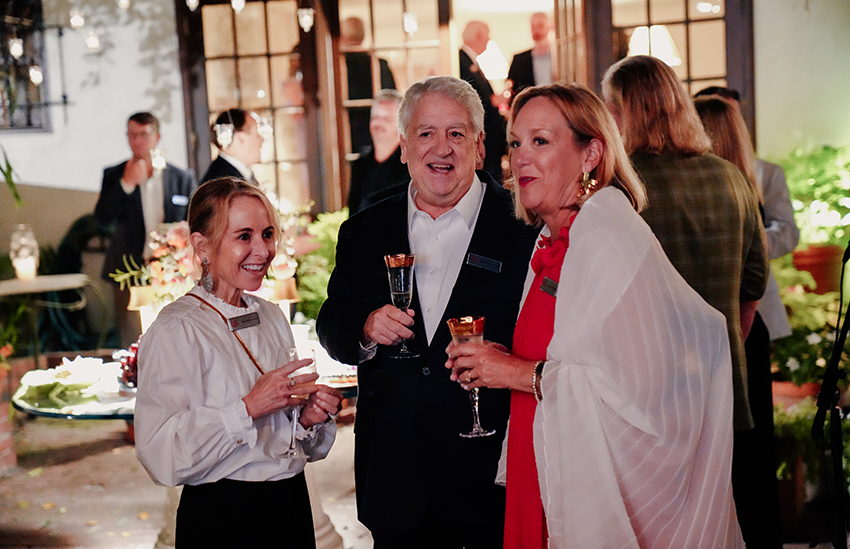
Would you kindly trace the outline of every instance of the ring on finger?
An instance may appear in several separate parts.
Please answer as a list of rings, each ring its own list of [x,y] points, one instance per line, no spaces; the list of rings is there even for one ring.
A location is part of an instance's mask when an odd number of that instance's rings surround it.
[[[467,373],[466,380],[467,383],[471,383],[472,381],[471,374],[469,373]]]
[[[294,387],[296,384],[296,382],[294,378],[290,378],[290,382],[289,383],[290,387]]]

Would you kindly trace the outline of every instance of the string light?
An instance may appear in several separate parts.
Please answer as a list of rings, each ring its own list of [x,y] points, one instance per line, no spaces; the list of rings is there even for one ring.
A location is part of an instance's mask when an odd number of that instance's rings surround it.
[[[246,4],[245,0],[231,0],[231,4],[232,8],[236,14],[239,14],[245,6]]]
[[[35,86],[39,86],[43,81],[43,73],[41,67],[38,65],[32,65],[29,69],[29,79]]]
[[[19,38],[10,38],[8,42],[9,51],[14,59],[19,59],[23,54],[24,49],[23,46],[23,39]]]
[[[70,21],[70,25],[75,29],[79,29],[85,25],[85,17],[84,13],[81,9],[77,8],[72,8],[69,13]]]
[[[186,4],[190,11],[194,12],[197,8],[199,5],[199,0],[186,0]]]
[[[93,31],[89,31],[87,35],[85,42],[86,45],[91,52],[97,52],[100,48],[101,45],[99,37],[97,33]]]

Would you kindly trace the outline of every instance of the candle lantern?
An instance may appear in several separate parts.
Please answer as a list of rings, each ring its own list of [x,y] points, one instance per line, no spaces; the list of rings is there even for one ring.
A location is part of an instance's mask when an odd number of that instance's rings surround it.
[[[36,277],[39,258],[39,250],[37,242],[32,229],[29,225],[23,224],[18,224],[12,235],[10,249],[10,257],[16,273],[16,277],[20,280],[31,280]]]

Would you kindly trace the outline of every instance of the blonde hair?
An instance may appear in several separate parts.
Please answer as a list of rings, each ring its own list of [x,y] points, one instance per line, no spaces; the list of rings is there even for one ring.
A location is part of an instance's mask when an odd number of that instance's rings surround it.
[[[625,58],[610,67],[603,78],[602,85],[604,98],[620,117],[623,140],[627,153],[676,153],[693,156],[710,151],[711,143],[703,128],[692,102],[674,71],[659,59],[642,55]]]
[[[599,140],[603,147],[599,164],[591,171],[590,176],[597,181],[596,190],[611,185],[617,187],[628,197],[635,210],[639,212],[646,206],[647,199],[643,183],[634,170],[627,156],[614,119],[601,100],[589,89],[579,84],[554,84],[546,86],[525,88],[514,100],[509,123],[509,132],[523,108],[531,99],[542,97],[551,101],[573,132],[576,144],[582,148],[588,146],[593,138]],[[533,225],[538,225],[543,222],[536,213],[525,209],[518,197],[513,173],[508,184],[514,195],[515,210],[518,217]],[[579,205],[586,200],[586,196],[579,200]],[[509,156],[513,153],[509,147]]]
[[[234,199],[241,196],[253,197],[260,200],[270,219],[273,229],[275,249],[280,242],[282,235],[277,212],[263,191],[256,187],[240,179],[233,177],[221,177],[203,183],[194,194],[191,199],[188,212],[188,220],[190,233],[200,233],[209,240],[212,249],[218,248],[227,228],[230,207]]]
[[[747,128],[739,109],[729,101],[719,96],[702,96],[694,99],[694,104],[705,130],[711,141],[713,153],[737,166],[746,177],[760,202],[764,202],[756,177],[755,156]]]

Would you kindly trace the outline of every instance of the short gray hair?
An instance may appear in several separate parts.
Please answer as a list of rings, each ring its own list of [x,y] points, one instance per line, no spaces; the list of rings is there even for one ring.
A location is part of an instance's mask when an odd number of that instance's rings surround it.
[[[401,94],[396,89],[383,89],[374,97],[371,109],[371,111],[374,111],[376,105],[380,103],[392,103],[398,106],[401,102],[403,98]]]
[[[484,131],[484,109],[476,90],[466,81],[450,76],[433,76],[413,84],[406,92],[400,106],[398,116],[398,128],[401,135],[407,138],[407,131],[416,106],[423,97],[430,94],[440,94],[455,101],[467,111],[476,137]]]

